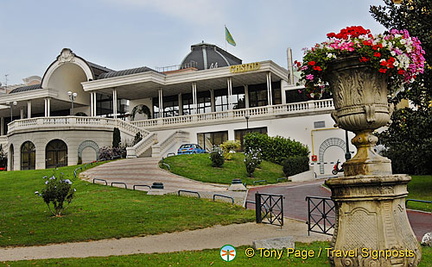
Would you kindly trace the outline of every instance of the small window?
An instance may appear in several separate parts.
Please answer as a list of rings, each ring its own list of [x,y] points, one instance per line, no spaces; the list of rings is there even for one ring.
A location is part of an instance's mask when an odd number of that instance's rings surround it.
[[[315,122],[314,123],[314,128],[325,128],[325,121],[317,121]]]

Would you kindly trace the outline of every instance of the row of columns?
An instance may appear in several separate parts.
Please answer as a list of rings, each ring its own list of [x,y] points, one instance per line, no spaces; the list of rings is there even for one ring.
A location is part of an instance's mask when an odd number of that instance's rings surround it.
[[[233,109],[235,103],[232,101],[233,97],[233,88],[232,79],[230,76],[227,80],[228,102],[228,109],[231,110]],[[268,105],[273,105],[272,89],[271,74],[269,71],[266,75],[267,92],[268,100]],[[197,109],[198,106],[197,87],[196,81],[191,84],[192,98],[193,106]],[[158,97],[159,111],[163,110],[163,91],[161,87],[158,91]],[[249,108],[249,94],[248,85],[244,85],[245,99],[245,108]],[[214,89],[210,89],[211,106],[213,113],[215,110],[215,100]],[[179,111],[181,115],[183,112],[182,94],[180,92],[178,95]],[[163,112],[159,112],[159,116],[163,118]],[[115,90],[114,88],[113,97],[113,101],[114,101],[114,94]],[[113,102],[116,103],[118,101]]]

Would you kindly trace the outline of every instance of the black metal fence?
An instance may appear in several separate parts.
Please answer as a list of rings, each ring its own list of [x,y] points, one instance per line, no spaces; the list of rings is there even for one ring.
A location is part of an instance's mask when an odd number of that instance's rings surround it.
[[[308,204],[308,222],[307,220],[308,228],[308,235],[310,235],[310,232],[320,233],[330,235],[332,235],[331,230],[334,229],[335,225],[336,216],[335,211],[335,206],[334,202],[330,197],[307,196],[306,200]]]
[[[279,195],[261,194],[257,192],[255,195],[256,221],[258,223],[262,223],[276,225],[283,226],[283,199],[284,199],[283,195]]]

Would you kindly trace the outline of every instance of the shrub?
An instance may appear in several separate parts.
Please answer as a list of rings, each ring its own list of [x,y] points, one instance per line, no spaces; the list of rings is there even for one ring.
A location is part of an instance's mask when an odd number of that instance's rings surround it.
[[[99,153],[98,160],[109,160],[121,158],[126,156],[126,147],[122,146],[118,146],[120,147],[103,147],[99,149]]]
[[[113,136],[112,147],[117,148],[119,147],[121,141],[121,137],[119,128],[115,127],[113,131]]]
[[[210,158],[212,162],[212,166],[215,167],[222,167],[224,163],[225,159],[224,158],[222,149],[220,147],[216,147],[215,145],[210,153]]]
[[[244,161],[246,169],[246,171],[249,177],[253,177],[253,174],[256,168],[261,164],[262,160],[262,156],[261,149],[256,149],[252,148],[247,151],[246,150]]]
[[[282,162],[283,167],[283,171],[286,177],[288,177],[309,170],[309,160],[308,156],[293,156],[295,157],[290,157],[286,159]]]
[[[309,156],[309,151],[307,146],[299,142],[286,138],[279,136],[274,137],[270,137],[265,134],[255,133],[248,133],[244,138],[244,142],[245,152],[252,148],[255,149],[261,149],[262,153],[263,159],[270,161],[274,163],[281,164],[286,159],[290,157],[297,156]]]
[[[219,146],[223,149],[223,153],[225,160],[231,160],[232,158],[232,153],[235,153],[236,150],[240,149],[241,145],[240,146],[240,141],[236,140],[228,140],[226,141]]]
[[[59,173],[61,174],[56,176],[55,171],[51,177],[45,176],[42,178],[45,179],[45,187],[42,192],[36,191],[35,194],[42,197],[44,201],[53,215],[59,217],[71,202],[74,196],[76,189],[72,187],[72,182],[68,179],[63,179],[63,173]],[[65,201],[68,204],[65,207]]]

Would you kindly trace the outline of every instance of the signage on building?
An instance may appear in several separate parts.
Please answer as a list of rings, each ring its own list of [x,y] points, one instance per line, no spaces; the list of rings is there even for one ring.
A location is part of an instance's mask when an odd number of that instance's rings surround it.
[[[245,64],[237,65],[230,66],[230,72],[233,73],[239,73],[251,71],[259,70],[261,66],[262,65],[258,62],[254,62],[256,63],[249,63]]]

